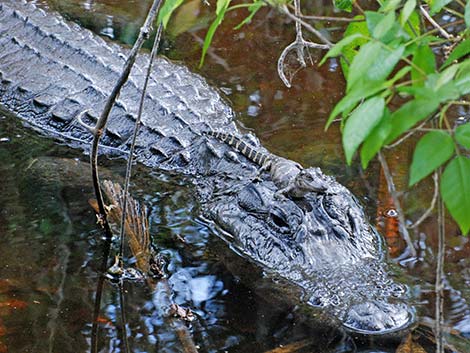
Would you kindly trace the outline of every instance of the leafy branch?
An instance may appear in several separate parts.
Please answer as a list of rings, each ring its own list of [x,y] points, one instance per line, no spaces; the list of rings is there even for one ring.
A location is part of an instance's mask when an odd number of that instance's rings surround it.
[[[365,11],[361,22],[350,23],[343,37],[323,58],[322,63],[333,57],[339,57],[347,82],[346,95],[337,103],[327,122],[327,128],[338,117],[341,122],[343,146],[348,164],[352,163],[353,158],[358,149],[363,168],[367,167],[369,163],[380,150],[398,139],[404,134],[408,136],[415,131],[415,125],[439,118],[439,129],[434,129],[422,136],[415,148],[410,169],[409,185],[412,186],[430,175],[440,167],[445,166],[440,183],[440,193],[448,210],[460,226],[462,233],[467,234],[470,229],[470,160],[467,153],[470,148],[470,123],[452,126],[446,114],[449,107],[456,104],[466,104],[461,98],[470,93],[470,62],[467,58],[470,53],[470,41],[468,27],[470,23],[470,7],[465,5],[463,17],[467,26],[456,33],[449,33],[432,16],[438,17],[449,1],[431,1],[428,9],[414,0],[408,0],[401,6],[400,1],[383,1],[379,11]],[[432,43],[438,43],[439,48],[447,48],[445,60],[436,56]],[[403,98],[406,102],[396,107],[395,97]],[[457,29],[460,22],[454,21],[451,26]]]

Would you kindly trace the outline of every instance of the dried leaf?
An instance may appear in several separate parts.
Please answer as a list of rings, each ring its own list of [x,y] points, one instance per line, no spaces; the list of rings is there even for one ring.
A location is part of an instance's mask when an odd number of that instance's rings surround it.
[[[303,340],[301,341],[295,342],[287,344],[265,352],[266,353],[294,353],[302,349],[311,345],[312,345],[312,341],[310,340]]]
[[[125,224],[125,233],[128,237],[129,246],[133,255],[136,259],[137,268],[144,273],[148,273],[149,269],[150,249],[150,238],[148,221],[147,216],[147,210],[145,206],[142,206],[128,194],[127,199],[127,210]],[[109,219],[119,225],[122,213],[122,203],[124,196],[124,192],[119,184],[107,180],[103,182],[105,194],[110,201],[111,205],[108,210]]]
[[[427,353],[422,346],[412,340],[414,339],[410,333],[407,337],[400,345],[397,349],[396,353]]]

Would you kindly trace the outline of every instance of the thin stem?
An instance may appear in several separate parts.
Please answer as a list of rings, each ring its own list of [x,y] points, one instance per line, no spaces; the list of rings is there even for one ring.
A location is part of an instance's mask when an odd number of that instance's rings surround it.
[[[227,9],[227,11],[231,11],[242,8],[248,8],[254,5],[251,3],[247,3],[245,4],[237,4],[232,6]],[[262,5],[265,6],[265,4]]]
[[[331,42],[320,32],[312,26],[298,17],[289,12],[288,8],[285,6],[281,6],[280,8],[281,12],[285,14],[288,17],[300,24],[316,36],[329,48],[333,47],[333,43]]]
[[[418,227],[422,222],[428,218],[435,207],[437,200],[438,200],[439,192],[438,180],[439,180],[437,171],[433,175],[434,184],[434,188],[433,197],[432,199],[429,207],[423,214],[415,223],[408,227],[410,229],[414,229]]]
[[[123,86],[127,80],[137,56],[138,52],[150,33],[151,26],[155,19],[161,0],[154,0],[143,26],[141,27],[139,35],[126,61],[122,72],[117,82],[107,100],[103,110],[98,120],[94,129],[94,135],[90,157],[90,160],[92,172],[92,179],[99,210],[99,218],[102,222],[107,233],[112,234],[107,219],[105,207],[102,194],[98,172],[98,152],[100,139],[103,134],[110,112]]]
[[[125,300],[123,284],[122,280],[119,280],[118,288],[119,292],[120,310],[121,321],[122,329],[122,339],[124,351],[126,353],[130,353],[128,338],[127,331],[127,321],[125,311]]]
[[[154,59],[157,53],[162,31],[162,23],[160,23],[156,33],[148,65],[145,79],[141,95],[138,112],[135,123],[129,152],[129,156],[126,169],[122,206],[122,213],[120,227],[120,245],[119,256],[122,258],[124,254],[124,236],[125,222],[127,214],[127,202],[129,186],[131,176],[135,145],[140,126],[144,105],[149,79],[152,69]]]
[[[446,6],[443,8],[448,12],[460,18],[464,18],[464,15],[461,13],[450,8]]]
[[[387,163],[381,151],[378,151],[378,158],[381,164],[387,184],[389,192],[391,196],[393,201],[398,215],[398,219],[400,223],[402,235],[408,247],[412,257],[416,257],[416,250],[414,247],[408,231],[406,227],[406,223],[403,211],[400,204],[396,190],[394,182]]]
[[[427,32],[426,32],[415,38],[406,43],[405,42],[405,46],[408,46],[426,37],[439,31],[437,28],[435,28],[431,30]],[[464,20],[457,20],[457,21],[451,23],[447,23],[444,25],[440,27],[445,28],[452,26],[455,26],[464,23]],[[455,38],[453,37],[448,39],[451,41],[455,41]]]
[[[98,324],[99,326],[98,318],[100,313],[102,296],[105,277],[105,273],[108,266],[108,260],[110,252],[111,246],[111,237],[107,237],[104,246],[103,244],[103,249],[102,262],[100,267],[100,271],[97,283],[97,286],[95,294],[94,307],[92,320],[91,341],[91,353],[98,353]]]
[[[427,120],[426,120],[420,124],[417,128],[411,130],[401,138],[394,143],[389,145],[387,145],[383,148],[390,149],[391,149],[401,144],[402,143],[417,132],[420,129],[429,121]]]
[[[308,19],[316,21],[322,21],[341,22],[359,22],[364,20],[362,19],[357,19],[342,17],[323,16],[307,15],[300,15],[300,18]]]
[[[436,321],[435,322],[436,348],[436,353],[444,353],[444,338],[442,332],[442,328],[444,321],[443,311],[444,297],[443,288],[444,290],[444,280],[445,276],[444,272],[445,238],[445,230],[444,207],[442,198],[439,198],[438,217],[438,251],[436,271],[435,292],[436,297],[435,308]],[[442,172],[439,169],[439,174]]]
[[[441,27],[429,14],[424,8],[422,5],[419,5],[420,10],[421,12],[424,16],[444,37],[449,40],[453,37]]]

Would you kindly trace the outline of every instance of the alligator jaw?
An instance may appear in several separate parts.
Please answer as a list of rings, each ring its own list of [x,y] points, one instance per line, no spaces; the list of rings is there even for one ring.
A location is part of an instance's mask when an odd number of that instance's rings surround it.
[[[352,306],[349,310],[343,323],[345,328],[353,332],[370,335],[386,335],[403,330],[411,326],[415,321],[415,312],[402,302],[392,303],[384,301],[371,301]]]

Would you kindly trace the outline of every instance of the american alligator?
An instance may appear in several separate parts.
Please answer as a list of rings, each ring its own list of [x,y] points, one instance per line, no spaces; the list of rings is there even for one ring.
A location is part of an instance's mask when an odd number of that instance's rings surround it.
[[[308,193],[300,200],[275,197],[278,189],[270,175],[264,172],[259,181],[251,182],[258,166],[225,143],[211,141],[201,132],[211,130],[223,131],[251,144],[261,153],[268,153],[253,134],[245,134],[236,126],[234,112],[203,79],[181,66],[159,57],[152,75],[136,151],[137,160],[148,167],[185,175],[191,180],[200,203],[201,219],[217,228],[217,233],[237,253],[261,266],[270,275],[283,278],[304,292],[303,301],[325,313],[350,330],[370,334],[378,334],[403,330],[413,322],[413,309],[407,305],[404,297],[406,287],[393,281],[388,274],[381,238],[368,222],[365,213],[354,196],[332,178],[328,178],[328,193]],[[88,150],[91,136],[74,118],[86,110],[83,121],[90,125],[94,123],[124,64],[127,50],[115,44],[109,43],[87,30],[19,0],[3,0],[0,7],[0,103],[4,108],[44,134],[64,141],[71,146]],[[127,154],[148,55],[142,53],[112,112],[103,141],[103,150],[108,153]]]
[[[223,132],[210,130],[203,133],[214,137],[233,147],[244,156],[257,164],[261,167],[261,171],[266,170],[270,170],[270,178],[279,189],[276,194],[284,194],[294,198],[302,198],[307,194],[312,192],[323,193],[327,191],[329,185],[333,185],[331,179],[323,174],[319,168],[309,168],[305,169],[298,163],[273,154],[260,152],[248,143],[237,137]]]

